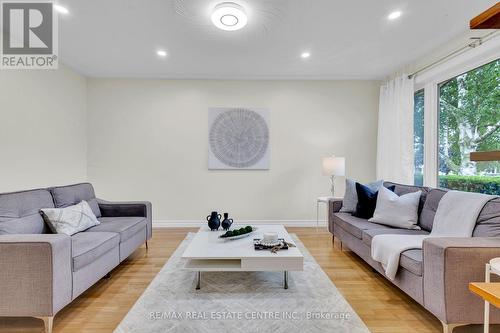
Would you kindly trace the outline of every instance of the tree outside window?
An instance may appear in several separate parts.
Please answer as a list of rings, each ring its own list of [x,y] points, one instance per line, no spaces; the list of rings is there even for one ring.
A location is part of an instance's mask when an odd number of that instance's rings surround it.
[[[414,184],[421,186],[423,185],[423,178],[424,156],[424,91],[423,89],[416,92],[414,96]]]
[[[476,151],[485,151],[500,150],[500,59],[453,78],[439,85],[439,157],[438,170],[439,186],[447,188],[485,193],[500,194],[500,162],[474,162],[469,160],[469,153]]]

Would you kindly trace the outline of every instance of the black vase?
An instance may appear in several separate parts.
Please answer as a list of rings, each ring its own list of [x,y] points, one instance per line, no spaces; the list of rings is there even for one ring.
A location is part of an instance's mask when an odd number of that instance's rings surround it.
[[[224,213],[224,219],[221,224],[223,229],[228,231],[233,222],[233,219],[228,218],[229,214],[228,213]]]
[[[218,230],[220,226],[221,222],[220,221],[221,215],[219,214],[215,211],[213,211],[210,216],[209,214],[207,217],[208,225],[211,230],[211,231]]]

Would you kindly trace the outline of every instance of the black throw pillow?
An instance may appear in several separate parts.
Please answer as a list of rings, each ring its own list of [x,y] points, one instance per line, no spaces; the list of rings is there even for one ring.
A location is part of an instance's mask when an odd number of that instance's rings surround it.
[[[371,190],[370,188],[366,186],[356,182],[355,187],[356,185],[356,190],[358,197],[358,201],[355,212],[352,215],[359,218],[367,219],[372,218],[376,207],[378,192],[378,190],[376,191]],[[387,188],[392,191],[396,190],[394,185]]]

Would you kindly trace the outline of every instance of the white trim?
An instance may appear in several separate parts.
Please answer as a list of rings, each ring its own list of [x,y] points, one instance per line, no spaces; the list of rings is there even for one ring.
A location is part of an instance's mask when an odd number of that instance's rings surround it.
[[[283,225],[287,227],[316,227],[316,220],[273,220],[268,219],[264,220],[239,220],[235,222],[235,224],[242,225]],[[153,228],[164,228],[187,227],[200,227],[207,224],[205,221],[195,220],[153,220],[152,224]],[[319,226],[327,226],[327,220],[319,220]]]
[[[437,85],[430,83],[424,87],[424,162],[423,175],[424,173],[423,186],[437,187],[438,165],[438,115],[437,108],[438,102]]]

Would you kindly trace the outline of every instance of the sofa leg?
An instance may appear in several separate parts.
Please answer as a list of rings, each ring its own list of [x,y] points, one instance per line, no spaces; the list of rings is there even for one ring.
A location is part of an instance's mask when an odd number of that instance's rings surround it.
[[[343,244],[341,240],[340,245],[340,250],[342,253],[343,249]]]
[[[41,319],[44,323],[44,332],[47,333],[52,333],[53,327],[53,316],[45,316],[41,317],[37,317],[35,318]]]
[[[111,273],[108,272],[104,277],[104,279],[110,279],[111,277]]]
[[[335,243],[335,237],[332,233],[332,245],[336,244]]]
[[[443,333],[453,333],[454,328],[458,327],[459,326],[463,326],[468,324],[448,324],[441,321],[443,328]]]
[[[145,244],[146,252],[148,249],[148,243],[146,239]]]

